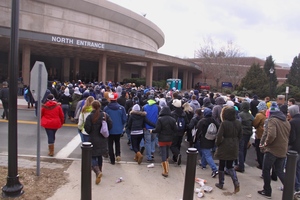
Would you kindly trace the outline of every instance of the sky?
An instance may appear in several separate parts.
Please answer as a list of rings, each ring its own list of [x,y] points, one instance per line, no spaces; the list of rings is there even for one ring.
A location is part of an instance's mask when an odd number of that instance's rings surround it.
[[[146,18],[158,26],[163,32],[165,36],[165,44],[157,52],[181,58],[194,58],[196,50],[205,44],[204,40],[211,38],[216,45],[216,47],[224,45],[229,41],[233,42],[245,56],[260,58],[264,60],[271,54],[276,63],[285,63],[290,66],[293,60],[300,52],[300,14],[299,10],[300,0],[195,0],[108,0],[139,14],[146,14]]]

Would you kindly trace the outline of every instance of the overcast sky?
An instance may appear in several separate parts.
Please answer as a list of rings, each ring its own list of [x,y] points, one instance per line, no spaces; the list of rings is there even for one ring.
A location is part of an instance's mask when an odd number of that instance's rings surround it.
[[[300,0],[196,0],[190,0],[186,1],[180,0],[109,0],[112,2],[129,9],[139,14],[146,14],[146,18],[156,24],[165,33],[165,44],[157,52],[183,58],[194,58],[194,50],[199,49],[200,44],[203,44],[204,39],[210,37],[217,43],[225,43],[232,40],[235,45],[240,47],[241,51],[247,56],[252,56],[264,59],[271,54],[276,63],[285,63],[291,65],[293,60],[300,52]]]

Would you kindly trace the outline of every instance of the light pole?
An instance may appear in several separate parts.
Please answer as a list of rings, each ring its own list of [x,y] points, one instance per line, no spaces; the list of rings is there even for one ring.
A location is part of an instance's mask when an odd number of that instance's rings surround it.
[[[270,99],[272,99],[272,75],[274,72],[274,70],[272,66],[269,71],[270,73]]]

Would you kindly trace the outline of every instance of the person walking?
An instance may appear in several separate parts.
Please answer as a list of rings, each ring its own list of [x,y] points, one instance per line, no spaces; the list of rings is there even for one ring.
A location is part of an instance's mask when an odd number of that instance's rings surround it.
[[[127,120],[126,112],[124,107],[117,103],[117,99],[118,97],[117,93],[109,93],[108,95],[110,102],[104,109],[104,113],[105,112],[109,115],[113,122],[113,126],[112,127],[109,131],[108,143],[108,147],[110,159],[110,163],[114,165],[116,160],[117,162],[121,161],[121,156],[120,139],[121,135],[123,132],[124,127]],[[114,149],[114,143],[115,145],[115,152]]]
[[[101,104],[98,100],[94,100],[91,105],[93,110],[90,115],[87,116],[84,126],[84,130],[88,133],[90,138],[89,139],[93,146],[92,147],[92,168],[96,176],[95,184],[99,184],[101,181],[103,169],[103,156],[108,154],[107,153],[107,138],[104,137],[100,132],[102,125],[102,120],[106,120],[109,131],[112,127],[112,121],[108,114],[104,113],[101,109]],[[94,97],[90,97],[88,98],[92,98]]]
[[[72,98],[69,92],[69,90],[70,89],[66,88],[65,87],[64,92],[57,101],[61,103],[64,115],[64,122],[65,124],[66,120],[69,110],[70,106],[71,101],[72,103]]]
[[[297,105],[292,105],[288,107],[288,115],[290,119],[289,124],[290,122],[291,127],[289,139],[289,142],[290,150],[293,150],[297,152],[298,153],[298,157],[296,167],[295,187],[295,191],[298,192],[300,191],[300,117],[299,106]]]
[[[84,127],[87,116],[92,112],[92,102],[95,100],[93,96],[89,96],[86,100],[84,105],[79,116],[78,121],[78,132],[81,138],[82,142],[88,142],[89,140],[89,136],[87,132],[85,131]]]
[[[215,142],[217,147],[215,155],[216,158],[219,159],[219,173],[218,177],[220,181],[214,185],[220,189],[223,189],[225,174],[224,170],[226,166],[229,175],[230,175],[234,185],[234,193],[239,192],[240,186],[236,172],[233,168],[233,163],[238,157],[239,142],[242,137],[242,127],[241,122],[236,119],[236,110],[232,107],[227,106],[222,109],[221,116],[221,121],[222,121],[218,130],[217,136]]]
[[[48,147],[49,151],[47,155],[52,156],[54,155],[54,150],[55,136],[58,129],[62,127],[64,120],[64,116],[60,103],[56,102],[53,94],[49,94],[47,97],[46,103],[42,104],[41,115],[41,126],[45,128],[47,134],[48,140]]]
[[[70,117],[72,122],[76,121],[74,120],[76,108],[78,103],[82,98],[82,93],[80,92],[78,87],[75,87],[74,92],[72,95],[72,102],[70,106]]]
[[[196,126],[198,130],[197,133],[197,140],[198,138],[200,144],[201,160],[201,164],[200,164],[202,169],[205,169],[207,164],[209,165],[212,171],[211,177],[214,178],[218,175],[218,169],[213,159],[212,150],[214,148],[215,144],[215,138],[214,140],[210,140],[205,137],[208,128],[211,123],[215,124],[215,125],[218,129],[218,125],[212,117],[212,112],[210,108],[205,108],[203,113],[204,117],[198,122],[197,126]]]
[[[161,109],[155,128],[150,132],[155,133],[157,133],[158,141],[161,154],[161,158],[162,162],[161,164],[163,169],[162,176],[167,177],[169,172],[169,150],[172,143],[174,137],[177,131],[176,121],[171,115],[171,111],[169,107],[166,106]]]
[[[4,110],[3,109],[3,114],[1,115],[2,119],[6,118],[6,120],[8,120],[8,116],[9,112],[8,108],[9,96],[9,91],[8,84],[5,80],[2,85],[3,88],[0,91],[0,98],[2,102],[2,106]]]
[[[136,104],[132,107],[132,111],[130,111],[127,127],[130,133],[131,142],[133,151],[135,152],[135,155],[134,160],[138,162],[140,165],[143,159],[143,156],[140,150],[140,143],[144,136],[144,131],[145,123],[155,126],[155,125],[146,118],[146,112],[142,111],[141,110],[140,106],[137,104]]]
[[[284,165],[286,158],[286,154],[288,150],[288,145],[289,137],[291,126],[287,120],[285,115],[280,111],[278,106],[276,102],[272,102],[270,109],[270,115],[268,119],[267,127],[266,127],[260,142],[260,147],[264,151],[263,168],[262,170],[263,174],[264,185],[263,186],[263,190],[258,191],[258,195],[259,194],[267,198],[271,198],[272,190],[270,182],[271,182],[270,171],[274,164],[274,169],[276,174],[279,178],[282,184],[284,184]]]

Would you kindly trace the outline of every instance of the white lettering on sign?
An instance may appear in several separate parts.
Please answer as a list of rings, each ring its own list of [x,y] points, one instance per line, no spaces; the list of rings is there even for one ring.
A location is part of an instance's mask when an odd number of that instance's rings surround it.
[[[73,39],[69,38],[61,37],[52,36],[52,42],[63,43],[70,44],[74,44],[74,43]]]
[[[74,44],[74,45],[90,47],[96,48],[103,49],[105,48],[105,44],[97,42],[86,41],[84,40],[80,40],[64,37],[52,36],[52,37],[51,41],[54,42],[59,43],[70,44]]]
[[[104,48],[104,44],[103,43],[93,42],[81,40],[77,40],[76,43],[76,45],[83,46],[98,48],[102,49]]]

